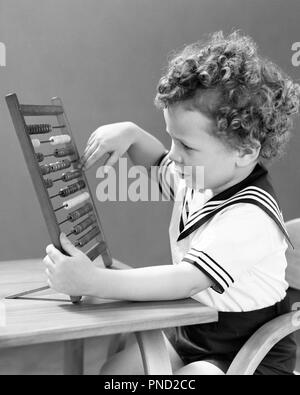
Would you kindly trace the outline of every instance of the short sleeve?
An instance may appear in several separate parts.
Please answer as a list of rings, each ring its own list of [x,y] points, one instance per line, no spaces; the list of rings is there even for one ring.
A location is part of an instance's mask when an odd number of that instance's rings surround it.
[[[250,271],[255,265],[259,265],[265,257],[277,251],[281,248],[285,250],[287,246],[283,235],[274,221],[260,208],[254,205],[245,203],[241,203],[232,206],[215,216],[206,226],[201,232],[201,228],[196,232],[191,242],[189,251],[182,260],[191,263],[209,277],[214,283],[212,289],[219,293],[223,293],[230,287],[245,273]]]
[[[159,190],[161,194],[165,199],[174,201],[178,190],[178,185],[180,181],[180,177],[176,172],[174,168],[174,162],[169,159],[169,151],[165,151],[163,155],[157,161],[154,166],[154,175],[159,187]]]

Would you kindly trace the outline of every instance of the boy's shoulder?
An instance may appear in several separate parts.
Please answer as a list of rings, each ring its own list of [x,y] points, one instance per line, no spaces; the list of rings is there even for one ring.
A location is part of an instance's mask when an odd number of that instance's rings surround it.
[[[268,256],[275,251],[286,250],[287,246],[287,242],[284,234],[272,218],[262,209],[255,205],[247,203],[238,203],[228,207],[217,214],[202,227],[197,230],[191,235],[190,242],[191,246],[199,246],[206,251],[208,251],[223,259],[226,257],[234,257],[238,256],[242,257],[251,256],[255,261],[264,256]]]
[[[283,235],[281,230],[277,223],[273,219],[266,211],[257,205],[249,203],[241,202],[227,207],[216,215],[214,217],[211,222],[212,226],[216,225],[219,226],[226,227],[231,234],[235,233],[237,231],[241,231],[245,234],[252,233],[258,235],[265,235],[266,238],[274,237],[282,239]]]
[[[269,245],[271,240],[274,247],[276,243],[285,243],[285,239],[290,242],[283,218],[279,208],[272,200],[268,202],[257,195],[242,191],[240,198],[236,196],[230,199],[224,201],[214,200],[210,200],[206,203],[198,210],[192,212],[177,240],[179,241],[189,236],[192,238],[200,236],[203,232],[214,238],[232,238],[242,241],[248,239],[255,242],[255,237],[264,238]]]

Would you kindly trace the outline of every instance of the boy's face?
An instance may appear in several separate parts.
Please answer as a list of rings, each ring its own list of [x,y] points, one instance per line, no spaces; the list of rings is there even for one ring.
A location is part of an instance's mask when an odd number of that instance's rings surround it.
[[[236,165],[237,151],[229,148],[219,139],[213,136],[214,122],[205,115],[199,111],[185,109],[181,104],[176,104],[164,110],[164,114],[166,125],[166,129],[172,139],[172,145],[169,156],[171,160],[175,162],[176,169],[185,180],[188,187],[196,189],[211,189],[216,194],[227,188],[226,185],[234,180],[236,173]]]

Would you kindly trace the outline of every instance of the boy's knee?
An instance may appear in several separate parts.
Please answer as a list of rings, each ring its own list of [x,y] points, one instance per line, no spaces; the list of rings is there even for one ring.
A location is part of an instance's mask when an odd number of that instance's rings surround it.
[[[189,364],[178,370],[173,374],[176,375],[225,375],[225,373],[219,368],[211,363],[204,361],[197,361]]]
[[[115,354],[115,355],[107,360],[102,366],[100,370],[100,375],[116,375],[121,374],[118,372],[119,370],[118,364],[116,360],[116,355],[118,354]]]
[[[125,349],[115,354],[104,363],[100,371],[100,375],[144,375],[143,363],[140,351],[137,343],[129,341]]]

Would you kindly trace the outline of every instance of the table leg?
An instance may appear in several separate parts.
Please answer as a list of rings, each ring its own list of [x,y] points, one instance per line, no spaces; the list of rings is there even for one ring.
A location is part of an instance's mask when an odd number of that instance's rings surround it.
[[[84,375],[84,342],[83,338],[78,340],[66,341],[64,343],[64,375]]]
[[[164,339],[162,330],[149,330],[135,333],[141,352],[142,356],[145,375],[172,375],[172,369],[170,360],[166,344]]]

